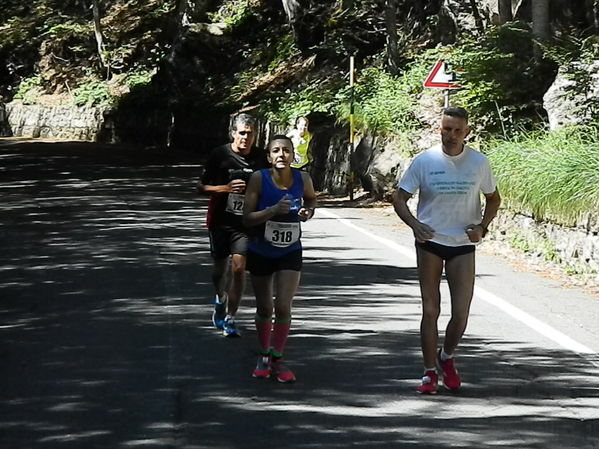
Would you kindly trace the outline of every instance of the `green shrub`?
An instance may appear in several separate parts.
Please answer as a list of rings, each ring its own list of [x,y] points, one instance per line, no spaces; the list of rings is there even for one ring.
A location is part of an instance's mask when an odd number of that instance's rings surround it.
[[[94,79],[88,79],[87,81],[81,84],[73,91],[74,101],[75,105],[80,106],[85,106],[83,105],[91,106],[108,107],[114,102],[115,98],[111,94],[108,86],[105,81]]]
[[[130,88],[135,88],[135,87],[148,85],[152,82],[152,78],[156,73],[156,69],[148,70],[150,69],[138,69],[134,71],[127,74],[126,81],[126,85]]]
[[[298,50],[296,46],[292,35],[290,34],[285,36],[284,36],[273,46],[274,52],[270,58],[270,62],[268,66],[269,71],[275,70],[282,62],[287,61],[298,55]],[[272,46],[267,46],[266,49],[267,50]]]
[[[538,64],[533,57],[533,39],[530,30],[525,26],[518,23],[512,23],[499,27],[489,27],[483,37],[466,37],[455,47],[447,51],[447,57],[459,71],[460,83],[466,88],[456,93],[453,101],[469,110],[476,119],[476,123],[480,130],[507,135],[523,128],[532,129],[540,120],[542,113],[542,98],[547,88],[553,80],[555,72],[555,64]]]
[[[20,84],[17,91],[14,96],[15,99],[21,99],[24,104],[32,104],[36,103],[37,99],[43,92],[43,78],[41,74],[38,74],[31,77],[23,79]]]
[[[227,0],[221,5],[217,12],[208,15],[212,22],[221,22],[226,24],[230,28],[235,28],[244,24],[254,13],[254,9],[258,7],[260,4],[259,0]]]
[[[93,31],[91,25],[87,24],[83,24],[72,22],[66,22],[54,25],[53,25],[44,33],[51,37],[55,39],[64,39],[69,37],[74,36],[80,37],[81,35],[85,36],[90,35]]]
[[[492,141],[489,157],[503,197],[507,205],[531,211],[536,219],[555,220],[565,224],[573,224],[576,219],[586,212],[599,210],[599,129],[590,127],[572,127],[552,132],[522,134],[513,141]]]
[[[416,106],[416,97],[412,91],[412,87],[405,77],[392,76],[381,68],[368,68],[359,73],[355,87],[355,112],[357,128],[365,131],[387,135],[398,134],[403,131],[413,130],[418,124],[414,114]],[[337,118],[341,122],[347,122],[349,115],[349,93],[347,89],[340,95],[344,101],[336,109]]]
[[[422,91],[422,82],[426,74],[427,67],[432,64],[436,56],[431,52],[427,52],[399,76],[393,76],[380,67],[369,67],[357,73],[354,90],[354,123],[357,131],[374,133],[402,138],[416,130],[419,124],[415,114],[417,103],[417,95]],[[281,124],[291,123],[295,117],[316,112],[321,112],[333,117],[341,124],[349,125],[351,94],[347,79],[338,75],[323,79],[311,80],[300,85],[298,89],[274,93],[262,106],[263,111],[269,120]],[[255,73],[246,77],[239,85],[248,84],[257,76]]]
[[[35,34],[35,30],[33,22],[31,18],[12,17],[0,26],[0,49],[11,49],[29,43]]]
[[[307,115],[315,112],[319,112],[332,115],[337,102],[338,85],[334,82],[328,79],[314,80],[301,86],[299,90],[280,92],[270,96],[268,100],[262,105],[262,110],[268,119],[281,125],[291,124],[297,116]]]

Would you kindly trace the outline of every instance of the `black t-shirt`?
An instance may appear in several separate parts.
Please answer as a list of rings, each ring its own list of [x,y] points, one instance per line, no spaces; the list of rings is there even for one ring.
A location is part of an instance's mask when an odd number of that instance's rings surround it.
[[[264,151],[254,147],[248,155],[244,156],[234,152],[230,143],[213,149],[207,161],[204,172],[201,178],[201,183],[205,185],[224,185],[235,179],[243,179],[247,183],[252,173],[257,170],[269,167]],[[243,196],[232,194],[217,194],[212,196],[210,211],[210,227],[222,225],[228,225],[241,226],[242,220],[241,214],[243,205]]]

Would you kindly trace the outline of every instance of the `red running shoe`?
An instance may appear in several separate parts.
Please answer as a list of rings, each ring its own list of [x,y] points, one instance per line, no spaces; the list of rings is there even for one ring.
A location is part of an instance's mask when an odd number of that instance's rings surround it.
[[[422,379],[422,384],[417,388],[418,393],[425,394],[437,394],[438,375],[434,370],[425,371],[425,375]]]
[[[271,362],[271,367],[272,371],[275,375],[277,380],[282,383],[288,383],[295,382],[296,378],[292,371],[288,368],[282,363],[282,359],[277,359],[279,360]]]
[[[439,353],[437,362],[443,378],[443,383],[446,388],[450,390],[454,391],[459,389],[461,385],[461,379],[455,366],[453,358],[442,361]]]

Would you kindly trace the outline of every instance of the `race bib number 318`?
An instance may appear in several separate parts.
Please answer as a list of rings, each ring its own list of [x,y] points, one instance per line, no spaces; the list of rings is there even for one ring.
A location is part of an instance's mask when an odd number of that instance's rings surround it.
[[[271,221],[267,221],[265,225],[265,240],[273,246],[278,247],[286,247],[290,246],[298,241],[300,237],[300,223],[296,222],[291,223],[287,223]]]

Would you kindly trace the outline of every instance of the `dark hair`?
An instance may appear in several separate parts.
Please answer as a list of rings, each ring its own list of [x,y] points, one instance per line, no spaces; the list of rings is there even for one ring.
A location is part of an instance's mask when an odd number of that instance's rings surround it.
[[[234,117],[231,123],[230,132],[231,137],[237,130],[239,125],[244,126],[248,126],[255,130],[256,122],[255,118],[248,114],[244,113],[241,113]]]
[[[278,134],[273,136],[272,136],[268,144],[267,149],[269,151],[270,151],[272,143],[277,140],[284,140],[288,141],[291,145],[292,149],[293,147],[293,143],[290,137],[287,136],[282,134]]]
[[[468,113],[464,108],[460,107],[447,107],[443,109],[443,115],[464,119],[464,120],[468,121],[469,115]]]

